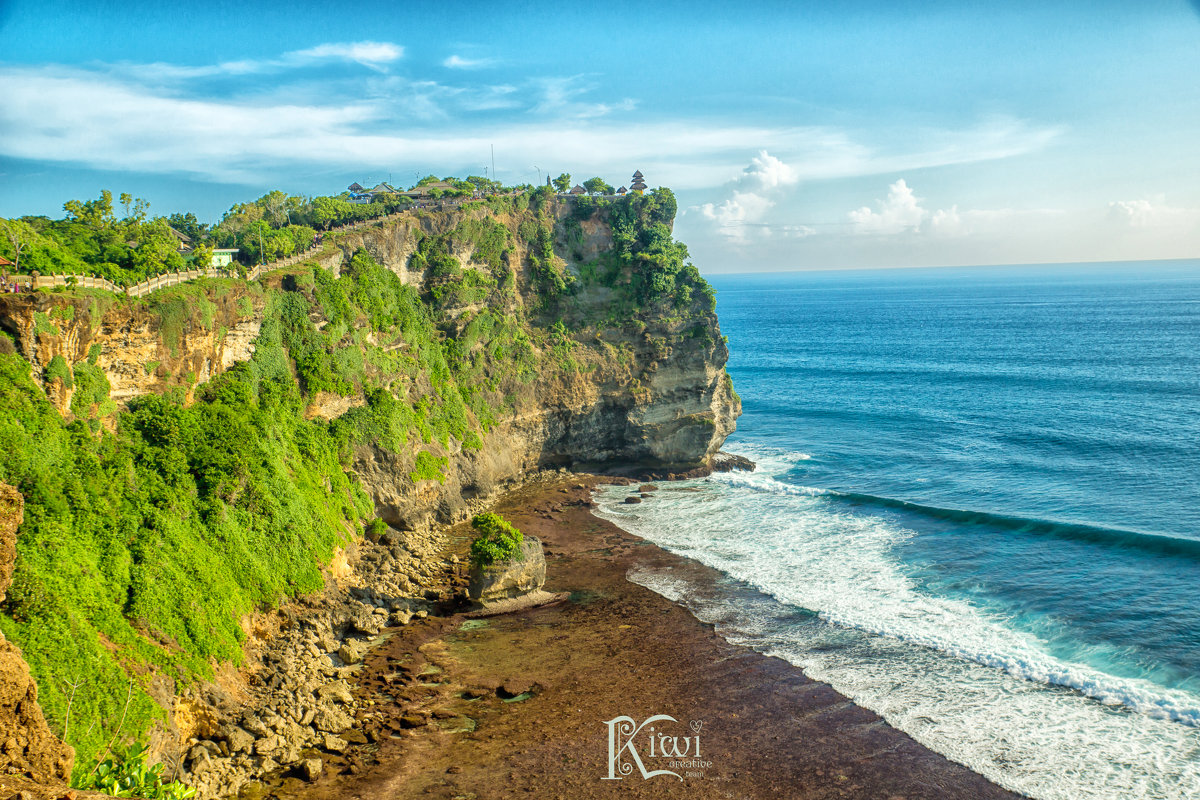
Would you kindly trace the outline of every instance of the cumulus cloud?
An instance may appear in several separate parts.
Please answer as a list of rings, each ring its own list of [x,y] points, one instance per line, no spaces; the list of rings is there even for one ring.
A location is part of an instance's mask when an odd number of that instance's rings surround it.
[[[848,217],[858,233],[880,235],[892,235],[910,231],[917,232],[929,212],[920,205],[921,201],[907,184],[903,178],[890,185],[887,199],[877,202],[877,211],[865,206],[848,213]]]
[[[716,223],[720,232],[731,239],[745,240],[752,229],[762,236],[771,236],[773,227],[763,222],[764,217],[776,204],[781,190],[797,183],[799,179],[797,171],[782,160],[762,149],[726,188],[731,195],[719,203],[711,202],[695,207],[703,217]],[[787,226],[786,230],[778,231],[793,236],[802,226]]]
[[[1165,198],[1160,197],[1153,200],[1145,199],[1126,201],[1114,201],[1108,204],[1108,220],[1119,227],[1130,229],[1188,228],[1200,225],[1200,209],[1177,208],[1166,204]]]

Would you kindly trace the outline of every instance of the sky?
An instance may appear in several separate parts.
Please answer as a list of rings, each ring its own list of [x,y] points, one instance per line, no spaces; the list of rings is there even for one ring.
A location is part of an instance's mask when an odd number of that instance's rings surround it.
[[[337,194],[352,182],[412,185],[422,175],[493,174],[507,184],[544,182],[546,175],[599,176],[619,186],[640,168],[650,186],[670,186],[680,201],[676,232],[703,273],[812,269],[1101,261],[1198,257],[1200,247],[1200,0],[990,2],[923,0],[787,2],[436,2],[227,2],[0,0],[0,216],[61,215],[65,200],[94,198],[105,188],[146,198],[156,215],[189,210],[214,223],[231,206],[278,188],[294,194]]]

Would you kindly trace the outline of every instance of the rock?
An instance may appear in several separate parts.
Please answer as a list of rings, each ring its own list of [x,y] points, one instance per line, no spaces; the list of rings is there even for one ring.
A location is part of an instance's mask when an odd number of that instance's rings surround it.
[[[651,484],[644,484],[639,487],[638,492],[641,493],[647,493],[657,491],[659,487],[655,485]]]
[[[253,747],[255,754],[262,756],[272,757],[283,748],[283,739],[277,734],[272,734],[256,741]]]
[[[382,629],[384,625],[384,620],[376,616],[373,608],[364,607],[355,611],[352,615],[349,621],[349,626],[352,630],[372,636],[378,634]]]
[[[711,464],[713,471],[721,472],[740,471],[754,471],[756,468],[756,464],[748,458],[738,455],[727,453],[722,451],[714,454],[711,460]]]
[[[400,724],[402,728],[407,729],[422,727],[427,725],[427,719],[422,715],[414,713],[402,715],[400,719]]]
[[[349,665],[358,663],[362,661],[363,656],[368,648],[366,643],[360,640],[347,640],[338,651],[338,655],[345,664]]]
[[[268,736],[271,732],[268,727],[258,715],[251,711],[248,711],[243,714],[241,727],[256,737],[263,737]]]
[[[311,782],[316,780],[321,774],[323,769],[323,760],[315,757],[304,759],[302,763],[302,771],[306,779]]]
[[[320,650],[326,653],[333,653],[337,651],[339,647],[338,642],[334,637],[328,635],[321,637],[318,641],[318,646]]]
[[[252,747],[254,742],[254,738],[249,732],[238,726],[231,726],[225,734],[225,740],[228,744],[229,748],[232,752],[249,752]]]
[[[353,718],[342,709],[334,707],[322,707],[315,713],[313,724],[318,731],[337,734],[349,729],[353,724]]]
[[[317,694],[320,699],[325,700],[331,699],[337,703],[346,704],[351,704],[354,700],[349,686],[344,680],[339,680],[323,686],[317,690]]]
[[[411,611],[404,609],[395,611],[389,616],[389,626],[396,627],[407,625],[411,622],[413,615]]]
[[[629,504],[636,504],[642,502],[642,498],[636,495],[627,496],[624,500],[624,503]]]
[[[342,754],[348,747],[348,743],[343,739],[332,734],[326,733],[321,737],[321,748],[329,752]]]
[[[503,683],[497,690],[497,694],[503,698],[512,698],[531,691],[532,685],[528,679],[522,678],[510,678]]]
[[[519,557],[508,561],[495,563],[486,567],[472,566],[469,593],[472,600],[483,605],[500,600],[516,597],[539,590],[545,582],[546,572],[545,558],[540,540],[531,536],[524,536]]]

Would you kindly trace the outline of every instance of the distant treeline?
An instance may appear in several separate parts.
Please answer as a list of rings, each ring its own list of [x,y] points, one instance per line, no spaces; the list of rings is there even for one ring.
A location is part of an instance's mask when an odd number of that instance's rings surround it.
[[[150,217],[147,201],[121,193],[115,205],[112,193],[105,189],[96,200],[71,200],[64,204],[65,217],[57,220],[44,216],[27,216],[16,219],[0,219],[0,254],[14,265],[0,267],[0,272],[55,274],[95,274],[125,287],[159,274],[194,267],[209,267],[214,249],[237,248],[236,265],[245,266],[276,260],[310,248],[321,231],[394,213],[414,205],[414,201],[397,193],[376,194],[369,203],[351,202],[350,195],[304,197],[273,190],[254,201],[234,205],[215,226],[200,222],[192,212]],[[465,180],[427,176],[417,186],[443,181],[451,186],[430,190],[430,200],[504,191],[498,183],[474,175]]]

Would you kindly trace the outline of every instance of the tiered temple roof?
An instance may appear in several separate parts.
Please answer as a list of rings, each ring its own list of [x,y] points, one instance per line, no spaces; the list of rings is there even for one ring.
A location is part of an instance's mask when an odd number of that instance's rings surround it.
[[[630,191],[637,191],[641,192],[646,190],[647,186],[644,181],[642,173],[638,170],[632,175],[632,182],[630,186]]]

